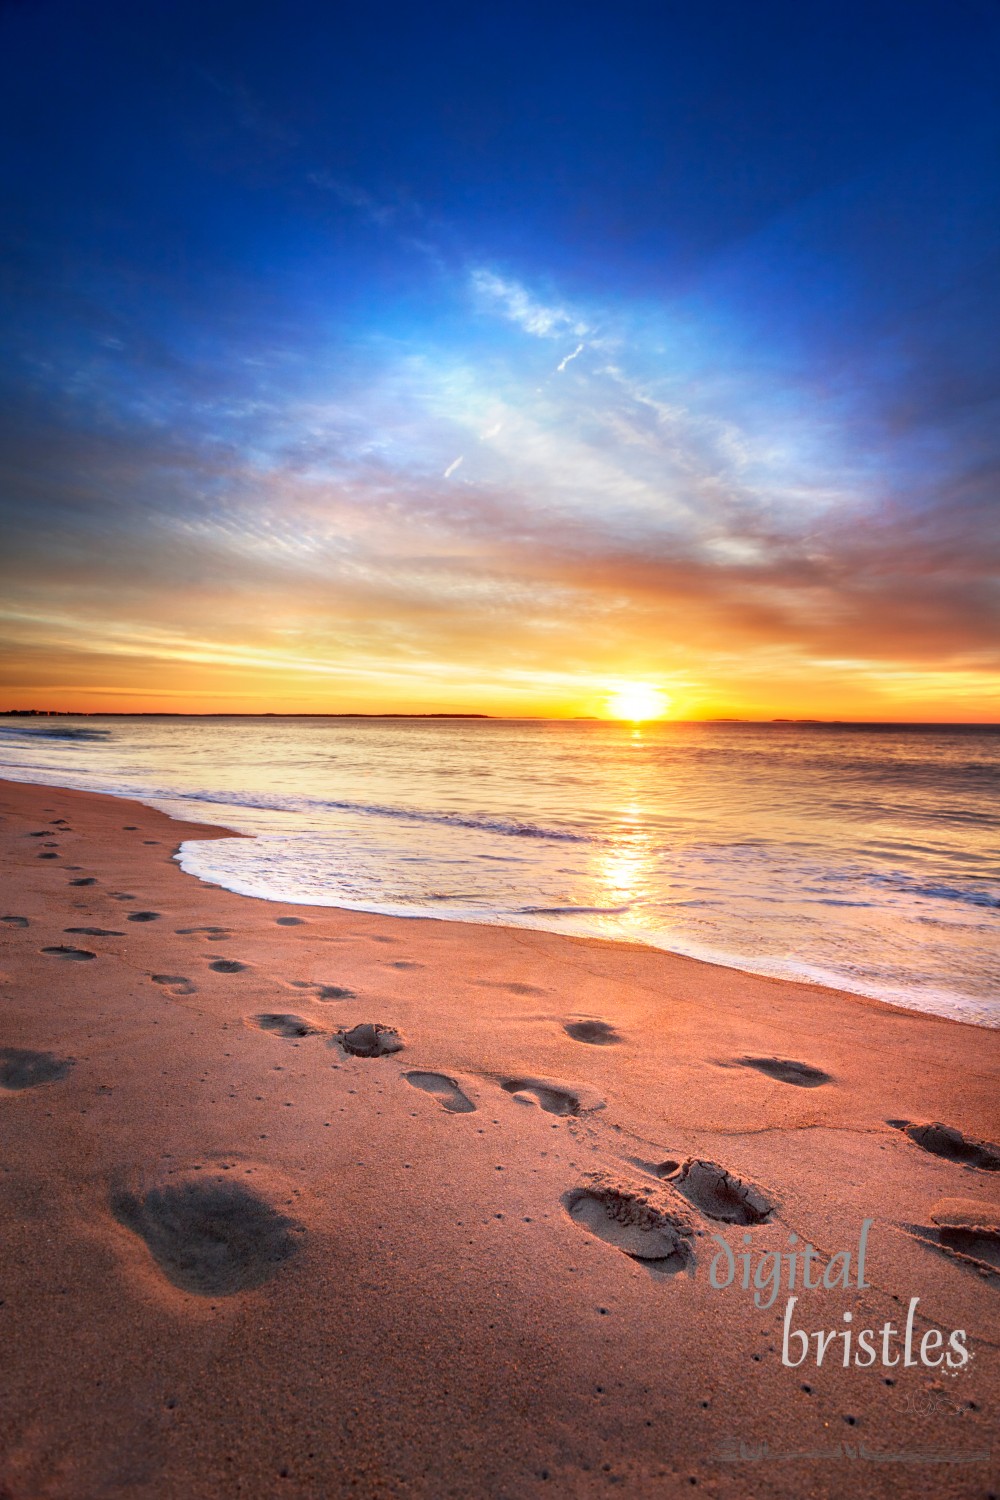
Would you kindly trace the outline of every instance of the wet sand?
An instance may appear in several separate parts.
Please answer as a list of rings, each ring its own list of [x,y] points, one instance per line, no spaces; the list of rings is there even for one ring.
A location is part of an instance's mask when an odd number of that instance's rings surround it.
[[[185,876],[172,858],[182,838],[231,836],[117,798],[0,782],[0,1332],[0,1500],[103,1497],[676,1495],[991,1495],[1000,1465],[999,1034],[813,986],[761,978],[640,947],[529,931],[301,908],[240,897]],[[821,1267],[851,1249],[852,1286],[798,1291],[794,1328],[839,1332],[823,1363],[782,1364],[786,1284],[766,1309],[738,1284],[712,1287],[713,1234],[753,1260],[811,1242]],[[963,1329],[972,1358],[962,1369],[841,1364],[845,1310],[857,1329],[901,1328],[915,1296],[914,1337]],[[864,1219],[871,1218],[863,1290],[852,1284]]]

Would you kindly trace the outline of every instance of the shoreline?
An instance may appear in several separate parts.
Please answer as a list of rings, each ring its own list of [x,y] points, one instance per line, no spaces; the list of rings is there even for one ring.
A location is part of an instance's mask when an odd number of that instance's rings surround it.
[[[814,978],[808,970],[781,972],[777,965],[750,967],[750,960],[736,955],[688,952],[656,943],[652,936],[607,935],[603,933],[573,932],[554,926],[508,921],[505,914],[493,921],[475,913],[468,916],[442,915],[426,909],[389,911],[375,905],[330,904],[254,893],[212,879],[186,867],[181,857],[184,843],[190,840],[182,838],[175,853],[178,865],[184,874],[211,888],[223,890],[245,899],[320,911],[340,911],[367,914],[389,920],[442,922],[455,925],[547,933],[566,940],[607,943],[625,947],[639,947],[680,959],[762,979],[814,988],[925,1016],[931,1016],[984,1030],[1000,1031],[1000,1017],[967,1016],[951,1013],[963,1000],[972,1005],[970,998],[939,991],[928,991],[925,997],[942,1007],[936,1010],[878,990],[875,986],[854,989],[837,982],[838,976],[831,971]],[[180,800],[176,798],[145,799],[116,792],[98,792],[59,783],[24,781],[0,775],[0,785],[53,788],[140,806],[159,813],[181,826],[199,830],[192,843],[204,837],[200,830],[211,829],[210,838],[252,839],[258,836],[222,823],[204,823],[155,806],[155,802]]]
[[[222,1495],[591,1496],[616,1483],[637,1497],[690,1492],[692,1481],[726,1495],[982,1495],[989,1464],[965,1457],[1000,1445],[995,1409],[1000,1343],[992,1244],[942,1232],[941,1203],[971,1201],[984,1220],[1000,1211],[1000,1172],[967,1155],[995,1129],[998,1032],[821,986],[758,976],[647,946],[522,928],[391,917],[244,897],[186,875],[172,856],[183,837],[231,838],[230,829],[181,822],[140,802],[41,783],[0,784],[0,848],[7,878],[1,925],[3,1048],[43,1057],[0,1090],[0,1221],[8,1251],[0,1311],[10,1357],[0,1375],[0,1487],[16,1500],[100,1495],[210,1500]],[[949,1379],[930,1369],[788,1368],[781,1360],[785,1294],[761,1311],[738,1289],[710,1285],[711,1236],[767,1254],[786,1252],[792,1232],[830,1261],[870,1219],[865,1290],[803,1293],[797,1327],[878,1327],[918,1297],[917,1328],[966,1329],[973,1360]],[[842,1462],[742,1463],[719,1455],[732,1439],[799,1454],[846,1442],[912,1457],[845,1473]],[[369,1025],[394,1029],[403,1050],[364,1057],[335,1041]],[[673,1223],[683,1242],[677,1267],[646,1253],[644,1237]],[[204,1219],[222,1214],[238,1245],[219,1273],[219,1230],[204,1239]]]

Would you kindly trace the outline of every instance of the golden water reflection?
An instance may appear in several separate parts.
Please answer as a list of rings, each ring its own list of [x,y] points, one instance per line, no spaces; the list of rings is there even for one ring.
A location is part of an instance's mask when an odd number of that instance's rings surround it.
[[[591,875],[593,882],[593,904],[598,907],[632,906],[635,910],[621,913],[621,919],[638,923],[641,919],[641,910],[651,892],[656,861],[655,840],[644,811],[637,802],[631,802],[622,808],[610,843],[594,849],[591,861]]]

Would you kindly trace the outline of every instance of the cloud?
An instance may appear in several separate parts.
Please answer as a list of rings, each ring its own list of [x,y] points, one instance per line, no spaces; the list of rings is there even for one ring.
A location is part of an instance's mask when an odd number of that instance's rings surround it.
[[[568,364],[575,359],[584,351],[585,345],[581,342],[572,353],[565,356],[556,368],[558,373],[564,372]]]
[[[957,704],[983,704],[1000,671],[995,547],[983,521],[999,476],[980,447],[909,451],[897,436],[885,447],[821,388],[784,387],[768,372],[714,371],[717,345],[693,355],[661,329],[632,328],[611,365],[585,360],[571,383],[550,381],[536,392],[538,348],[524,340],[502,351],[417,337],[355,350],[349,360],[301,342],[294,363],[271,357],[255,333],[211,363],[131,338],[101,343],[98,359],[53,347],[32,394],[4,406],[0,484],[8,517],[2,635],[19,663],[6,682],[87,683],[112,693],[163,680],[163,692],[183,695],[184,668],[204,674],[206,696],[276,691],[284,681],[362,682],[397,703],[401,680],[463,683],[470,694],[494,683],[575,681],[627,672],[733,683],[789,681],[816,695],[832,680],[847,684],[835,710],[844,714],[851,684],[873,684],[882,671],[895,713],[925,687],[946,704],[950,673]],[[441,483],[441,454],[458,452],[443,474],[451,478],[475,442],[475,464],[460,487]],[[519,310],[531,323],[542,303],[527,294]]]
[[[560,305],[548,305],[531,296],[521,284],[513,280],[504,278],[483,266],[471,270],[470,279],[473,290],[482,303],[533,336],[544,338],[560,337],[568,333],[581,337],[591,331],[587,323]]]
[[[357,210],[362,216],[381,227],[386,227],[393,223],[400,211],[400,205],[381,202],[366,190],[336,177],[325,171],[314,171],[307,174],[311,184],[333,194],[345,206]]]

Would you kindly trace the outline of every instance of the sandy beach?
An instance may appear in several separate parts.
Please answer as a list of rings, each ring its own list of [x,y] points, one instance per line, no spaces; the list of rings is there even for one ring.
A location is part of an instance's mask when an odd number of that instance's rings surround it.
[[[817,987],[762,978],[645,948],[531,931],[289,906],[237,896],[182,874],[173,857],[182,839],[229,836],[121,799],[3,782],[0,1024],[0,1497],[5,1500],[376,1495],[499,1497],[607,1494],[989,1496],[997,1484],[1000,1267],[999,1033]],[[740,1268],[808,1244],[848,1282],[813,1288],[743,1288]],[[904,1329],[911,1308],[911,1349],[939,1329],[907,1366],[900,1336],[888,1346],[898,1363],[845,1364],[844,1329]],[[789,1295],[793,1330],[837,1332],[820,1366],[814,1339],[796,1368],[783,1361]],[[930,1362],[961,1329],[969,1357],[955,1368]],[[737,1267],[731,1285],[712,1285],[711,1266],[726,1268],[724,1241]],[[868,1219],[863,1286],[856,1286],[859,1238]]]

